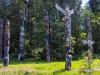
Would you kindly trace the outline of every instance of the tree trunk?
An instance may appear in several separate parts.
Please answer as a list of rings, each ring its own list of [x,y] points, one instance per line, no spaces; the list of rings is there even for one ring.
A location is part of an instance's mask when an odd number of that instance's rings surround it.
[[[50,61],[50,50],[49,37],[50,32],[49,27],[50,27],[49,22],[49,14],[47,10],[45,10],[45,23],[46,35],[46,41],[45,39],[46,45],[46,58],[49,63]]]
[[[26,28],[25,28],[27,24],[28,12],[28,4],[30,0],[25,0],[25,5],[23,13],[20,15],[20,35],[19,39],[20,37],[19,42],[19,49],[18,60],[23,60],[25,56],[24,54],[25,50],[25,32]]]

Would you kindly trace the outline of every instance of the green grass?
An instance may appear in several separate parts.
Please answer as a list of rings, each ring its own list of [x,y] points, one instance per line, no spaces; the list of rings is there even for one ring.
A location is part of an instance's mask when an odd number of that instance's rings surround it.
[[[64,70],[65,62],[51,62],[49,63],[45,61],[34,60],[30,59],[29,61],[28,59],[20,62],[16,60],[11,60],[10,64],[7,68],[3,68],[2,65],[2,63],[0,63],[0,75],[100,75],[100,69],[99,71],[100,67],[100,60],[98,59],[96,59],[93,61],[92,68],[97,70],[94,71],[90,74],[80,71],[83,69],[81,68],[85,68],[84,63],[85,65],[85,61],[83,60],[77,60],[72,62],[72,70],[70,71],[66,71]]]

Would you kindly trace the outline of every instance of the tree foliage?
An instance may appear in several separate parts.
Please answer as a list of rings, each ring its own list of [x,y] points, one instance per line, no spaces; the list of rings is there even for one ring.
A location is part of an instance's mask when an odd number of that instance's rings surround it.
[[[45,31],[44,14],[44,9],[45,5],[44,4],[44,0],[30,0],[28,7],[27,6],[28,12],[28,16],[27,25],[25,27],[26,31],[25,36],[25,51],[26,57],[35,57],[33,58],[39,57],[39,59],[45,59]],[[50,14],[50,35],[49,39],[50,41],[51,55],[51,59],[54,60],[63,60],[65,56],[64,39],[65,41],[64,30],[64,19],[63,15],[58,12],[55,8],[55,2],[56,2],[62,6],[64,6],[64,0],[55,0],[57,1],[51,0],[47,0],[47,2],[49,10],[48,10]],[[24,0],[16,0],[16,2],[12,5],[8,7],[4,8],[1,5],[0,8],[0,16],[1,18],[5,16],[9,18],[11,21],[11,47],[10,54],[16,56],[16,55],[18,51],[19,32],[19,18],[20,12],[23,12],[23,7],[24,9],[25,4]],[[81,55],[82,51],[83,50],[84,50],[83,44],[81,42],[82,39],[86,38],[86,31],[81,29],[82,22],[84,23],[82,18],[84,18],[84,15],[87,15],[83,12],[87,13],[86,9],[82,10],[83,13],[81,13],[81,9],[80,5],[78,8],[72,16],[72,34],[73,52],[78,55]],[[99,37],[100,29],[100,15],[99,13],[97,14],[95,16],[95,14],[91,16],[91,19],[93,31],[93,38],[95,42],[94,47],[94,51],[97,52],[100,48],[100,35]],[[73,8],[79,3],[79,0],[67,0],[67,4],[68,2],[72,9]]]

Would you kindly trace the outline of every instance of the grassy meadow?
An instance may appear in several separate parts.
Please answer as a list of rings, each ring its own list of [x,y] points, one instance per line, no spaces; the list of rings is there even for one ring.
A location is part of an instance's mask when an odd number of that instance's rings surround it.
[[[56,61],[58,62],[55,61],[54,63],[54,61],[49,63],[45,61],[40,61],[42,60],[38,61],[40,60],[27,59],[23,61],[20,62],[16,60],[11,59],[13,60],[10,60],[10,65],[7,67],[2,67],[2,61],[0,64],[0,75],[100,75],[100,61],[99,59],[95,59],[92,64],[91,67],[91,69],[94,71],[90,72],[85,72],[84,73],[83,68],[86,68],[86,64],[85,60],[78,60],[72,61],[72,70],[70,71],[66,71],[64,70],[65,62],[61,61],[61,62]]]

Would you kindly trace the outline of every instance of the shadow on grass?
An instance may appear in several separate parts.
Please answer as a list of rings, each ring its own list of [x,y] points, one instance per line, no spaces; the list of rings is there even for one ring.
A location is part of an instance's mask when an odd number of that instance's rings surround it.
[[[62,70],[55,71],[54,70],[53,75],[58,75],[59,74],[63,75],[63,74],[65,71],[67,75],[68,71],[70,73],[70,75],[100,75],[100,74],[95,73],[97,74],[83,72],[81,71],[82,72],[78,71],[73,72],[75,71],[70,71],[64,70],[66,69],[60,69]]]
[[[14,59],[10,59],[9,64],[11,65],[24,64],[46,64],[51,63],[43,60],[30,59],[27,59],[19,61],[20,60]],[[2,61],[0,61],[0,64],[2,64]]]
[[[61,70],[54,71],[53,74],[54,75],[56,75],[60,73],[66,72],[66,70],[65,69],[61,69]]]
[[[10,61],[10,65],[19,64],[43,64],[50,63],[42,60],[29,59],[22,60],[20,61],[16,59],[11,59]]]

